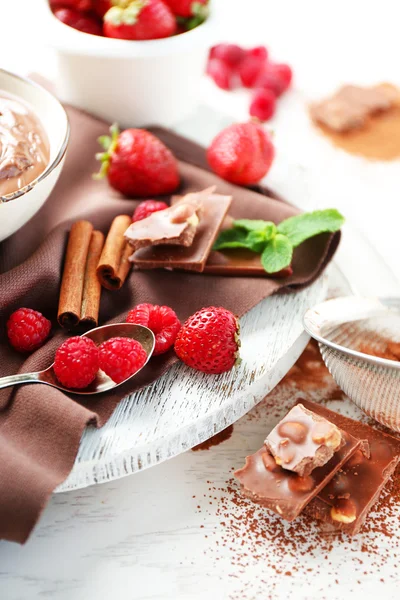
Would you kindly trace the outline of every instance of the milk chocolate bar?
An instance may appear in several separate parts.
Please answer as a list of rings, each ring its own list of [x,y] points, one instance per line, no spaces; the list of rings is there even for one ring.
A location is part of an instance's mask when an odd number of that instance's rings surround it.
[[[309,410],[301,404],[296,404],[267,436],[265,444],[274,458],[276,463],[286,470],[292,471],[303,477],[308,475],[316,468],[322,466],[328,462],[343,443],[342,432],[333,423]]]
[[[271,453],[265,445],[253,455],[246,457],[246,465],[234,473],[235,477],[239,480],[243,494],[254,502],[274,511],[288,521],[292,521],[302,512],[304,508],[322,489],[361,446],[361,442],[347,432],[342,432],[344,445],[336,452],[328,463],[315,469],[311,474],[303,477],[294,472],[286,470],[277,465]]]
[[[393,86],[383,84],[370,87],[363,87],[352,85],[346,85],[342,87],[331,97],[311,106],[310,110],[311,116],[314,120],[326,126],[335,131],[342,132],[363,126],[366,122],[368,116],[377,112],[390,109],[395,103],[398,96],[398,91]]]
[[[306,508],[304,512],[315,518],[331,525],[333,530],[342,530],[351,535],[357,534],[363,525],[370,510],[378,499],[381,493],[395,469],[400,459],[400,441],[389,434],[378,431],[367,425],[337,414],[322,406],[306,401],[302,401],[305,407],[324,417],[342,429],[359,438],[367,439],[369,443],[370,453],[369,457],[359,451],[355,452],[352,456],[310,503]]]
[[[125,237],[134,251],[144,247],[159,245],[174,245],[191,246],[196,232],[203,206],[203,202],[215,189],[215,185],[201,192],[189,194],[181,198],[179,202],[163,210],[155,212],[141,220],[131,223],[125,233]]]
[[[232,200],[232,196],[225,196],[209,192],[206,197],[202,199],[202,212],[199,225],[192,243],[189,247],[160,245],[140,249],[133,255],[134,269],[154,269],[158,268],[171,269],[178,269],[198,272],[202,272],[224,219],[230,207]]]

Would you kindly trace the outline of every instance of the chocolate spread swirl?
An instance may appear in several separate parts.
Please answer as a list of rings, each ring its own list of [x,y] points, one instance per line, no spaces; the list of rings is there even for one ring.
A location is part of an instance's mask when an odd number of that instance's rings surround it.
[[[10,96],[0,95],[0,197],[12,193],[24,187],[38,177],[45,169],[49,161],[49,145],[47,136],[39,120],[29,107],[21,101]]]

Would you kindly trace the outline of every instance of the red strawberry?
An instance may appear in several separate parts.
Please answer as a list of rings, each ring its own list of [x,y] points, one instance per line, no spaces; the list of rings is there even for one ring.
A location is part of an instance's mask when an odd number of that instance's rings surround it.
[[[207,161],[215,173],[225,180],[241,185],[251,185],[256,183],[266,175],[272,163],[274,156],[274,148],[269,136],[260,124],[251,122],[242,124],[234,124],[224,129],[215,137],[207,151]]]
[[[233,73],[231,67],[218,58],[211,58],[208,62],[207,69],[207,73],[214,81],[216,85],[222,89],[227,90],[232,89],[233,85]]]
[[[70,8],[81,12],[90,11],[92,8],[92,1],[96,3],[96,0],[50,0],[50,6],[52,9],[61,8]]]
[[[118,0],[92,0],[92,10],[101,18],[103,18],[107,11],[113,6],[118,4]]]
[[[220,60],[232,68],[238,67],[237,66],[246,55],[246,51],[239,46],[235,44],[231,44],[221,43],[211,48],[210,53],[210,60],[215,58]]]
[[[140,203],[136,208],[131,221],[136,222],[145,219],[153,213],[161,210],[165,210],[168,206],[165,202],[153,200],[147,200]]]
[[[273,115],[275,111],[276,101],[275,94],[268,89],[258,89],[253,95],[250,106],[249,111],[250,115],[257,118],[263,122],[269,120]]]
[[[126,322],[145,326],[153,331],[155,338],[155,345],[153,354],[157,355],[165,353],[174,343],[178,332],[181,326],[179,319],[173,309],[167,306],[159,306],[146,303],[143,303],[138,305],[128,313]]]
[[[168,194],[174,192],[179,184],[179,178],[177,161],[169,149],[156,137],[146,130],[138,129],[128,129],[119,134],[118,126],[114,125],[110,128],[111,136],[103,136],[98,139],[106,152],[95,155],[102,163],[100,172],[94,178],[101,178],[106,175],[111,186],[125,195],[135,197],[149,197]]]
[[[169,7],[161,0],[134,0],[125,7],[115,6],[110,9],[104,17],[104,33],[107,37],[131,40],[143,40],[156,39],[168,37],[176,33],[177,26],[175,18]]]
[[[200,310],[193,315],[184,323],[177,336],[174,347],[177,355],[184,363],[193,368],[211,374],[218,374],[230,370],[235,364],[238,358],[240,342],[239,337],[239,325],[235,316],[229,311],[220,307],[208,307]]]
[[[103,33],[101,24],[97,18],[89,14],[86,14],[73,9],[65,8],[59,8],[54,11],[55,17],[66,25],[85,33],[95,35],[102,36]]]
[[[182,17],[189,17],[198,15],[199,11],[204,10],[204,5],[208,4],[208,0],[164,0],[165,2],[170,8],[174,15]]]

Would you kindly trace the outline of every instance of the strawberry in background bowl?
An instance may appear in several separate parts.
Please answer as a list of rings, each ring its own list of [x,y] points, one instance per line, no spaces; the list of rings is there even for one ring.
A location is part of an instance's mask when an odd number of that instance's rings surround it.
[[[200,84],[207,60],[208,50],[217,39],[217,2],[203,0],[191,2],[184,0],[62,0],[41,0],[38,7],[38,18],[45,20],[49,44],[55,51],[58,63],[56,85],[58,94],[62,100],[86,110],[106,120],[113,121],[116,115],[122,126],[143,126],[151,124],[170,126],[190,115],[197,107],[200,96]]]

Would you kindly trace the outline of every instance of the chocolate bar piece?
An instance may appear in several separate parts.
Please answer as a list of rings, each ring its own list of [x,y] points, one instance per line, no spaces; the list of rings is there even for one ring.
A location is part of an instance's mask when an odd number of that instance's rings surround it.
[[[326,419],[307,409],[301,404],[297,404],[288,413],[267,436],[265,444],[274,458],[276,463],[286,470],[296,472],[302,477],[310,474],[315,468],[320,467],[327,463],[343,443],[342,432],[333,424]]]
[[[381,493],[395,469],[400,459],[400,441],[389,434],[378,431],[367,425],[337,414],[322,406],[306,401],[302,401],[305,407],[317,413],[358,438],[368,439],[370,451],[369,457],[358,450],[335,475],[332,479],[318,494],[306,508],[305,512],[315,518],[331,525],[333,530],[337,529],[342,530],[351,535],[357,534],[365,521],[368,513],[378,499]]]
[[[146,218],[132,223],[125,232],[125,237],[134,251],[145,247],[159,245],[176,245],[189,246],[192,244],[199,222],[199,217],[202,212],[203,200],[208,198],[209,194],[215,190],[215,186],[198,193],[188,194],[182,198],[177,204],[169,207],[164,210],[155,212]]]
[[[212,247],[220,229],[223,221],[230,207],[232,200],[232,196],[225,196],[213,193],[207,193],[206,197],[202,199],[202,213],[195,237],[190,247],[161,245],[141,249],[134,253],[133,260],[135,269],[154,269],[158,268],[171,269],[178,269],[199,272],[203,271]]]
[[[331,97],[311,106],[310,110],[311,116],[314,120],[322,124],[335,131],[342,132],[363,126],[366,122],[368,116],[377,112],[390,109],[394,104],[398,96],[398,91],[393,86],[382,84],[377,86],[367,87],[363,87],[352,85],[346,85],[341,88]]]
[[[335,474],[361,446],[361,442],[346,432],[342,432],[344,444],[333,456],[329,462],[322,466],[317,468],[309,475],[302,477],[296,473],[284,469],[277,465],[273,457],[265,445],[253,455],[246,457],[246,463],[244,467],[238,470],[234,474],[241,484],[242,493],[253,501],[277,513],[290,522],[302,512],[304,508],[321,490],[332,478]]]

